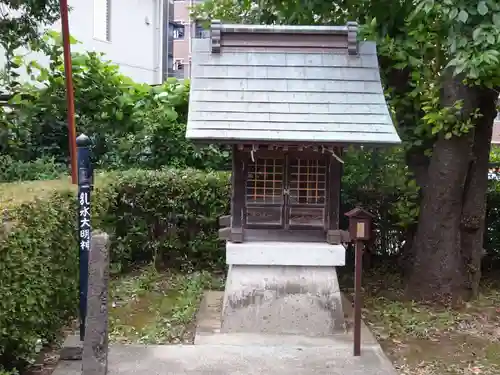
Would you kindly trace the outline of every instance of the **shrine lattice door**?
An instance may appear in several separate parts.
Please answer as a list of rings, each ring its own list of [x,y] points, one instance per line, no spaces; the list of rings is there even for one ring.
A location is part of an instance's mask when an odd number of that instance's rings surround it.
[[[284,155],[283,157],[265,158],[259,158],[247,164],[246,193],[246,224],[250,227],[268,227],[288,229],[293,228],[325,228],[325,222],[327,166],[325,158],[307,159]]]

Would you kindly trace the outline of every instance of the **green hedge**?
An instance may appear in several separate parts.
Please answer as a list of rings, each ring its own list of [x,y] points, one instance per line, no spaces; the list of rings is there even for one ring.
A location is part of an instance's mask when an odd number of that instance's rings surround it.
[[[101,212],[96,214],[96,223],[113,237],[111,259],[114,266],[122,269],[138,262],[154,261],[158,264],[171,268],[186,266],[197,268],[221,268],[224,264],[224,255],[217,237],[218,217],[229,212],[229,174],[224,172],[214,172],[208,173],[192,170],[173,170],[153,171],[133,170],[118,174],[107,175],[107,182],[96,189],[96,196]]]
[[[78,268],[75,220],[72,194],[59,193],[46,200],[40,200],[24,204],[9,211],[9,224],[3,223],[0,241],[0,369],[22,368],[29,362],[37,347],[53,339],[61,327],[75,313],[77,293],[77,274]]]
[[[120,272],[138,262],[155,262],[166,267],[215,268],[224,267],[224,253],[217,235],[218,216],[228,212],[229,181],[227,173],[204,173],[191,170],[166,170],[157,172],[136,170],[98,176],[93,201],[93,226],[110,233],[112,239],[111,260],[115,270]],[[76,195],[69,185],[62,184],[61,190],[46,198],[32,201],[8,209],[8,226],[15,225],[0,237],[0,374],[2,369],[23,368],[29,361],[40,345],[53,339],[61,327],[76,313],[77,301],[78,250],[76,236]]]
[[[0,183],[16,181],[39,180],[47,180],[56,179],[67,173],[68,167],[63,164],[55,162],[54,158],[42,158],[27,162],[16,160],[8,155],[0,155]]]

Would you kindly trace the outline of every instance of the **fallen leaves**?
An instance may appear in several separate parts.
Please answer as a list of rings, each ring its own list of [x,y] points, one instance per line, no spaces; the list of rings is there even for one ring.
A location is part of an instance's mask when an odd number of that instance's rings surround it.
[[[400,375],[500,375],[500,306],[500,287],[483,284],[482,293],[478,299],[464,304],[460,310],[443,309],[427,305],[406,302],[401,298],[402,290],[396,276],[381,272],[379,276],[375,272],[364,279],[366,289],[364,314],[367,323],[378,338],[387,354],[392,360]]]

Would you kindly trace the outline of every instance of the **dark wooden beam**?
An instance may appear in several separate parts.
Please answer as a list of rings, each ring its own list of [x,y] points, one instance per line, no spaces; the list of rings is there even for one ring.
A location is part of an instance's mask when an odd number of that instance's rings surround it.
[[[275,148],[271,149],[267,149],[259,148],[254,153],[254,157],[275,158],[277,159],[284,158],[285,152],[291,159],[297,158],[315,160],[323,160],[329,157],[331,153],[327,151],[323,153],[319,151],[315,151],[311,148],[300,151],[296,149],[291,149],[291,148],[286,151],[282,149]],[[247,161],[251,161],[251,150],[246,147],[243,151],[243,158]]]
[[[240,243],[244,241],[243,224],[243,214],[245,202],[245,172],[244,167],[245,165],[243,157],[243,152],[238,150],[238,146],[233,146],[232,165],[232,185],[231,208],[231,229],[230,240],[231,242]]]
[[[327,221],[328,225],[327,232],[327,242],[333,244],[341,244],[341,239],[339,229],[340,201],[341,175],[341,163],[333,157],[330,157],[328,167],[328,182],[327,214]]]

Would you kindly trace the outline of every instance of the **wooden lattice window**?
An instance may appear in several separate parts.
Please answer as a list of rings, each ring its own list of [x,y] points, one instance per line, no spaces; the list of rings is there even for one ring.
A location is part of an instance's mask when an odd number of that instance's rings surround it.
[[[289,187],[289,207],[288,222],[290,226],[301,226],[324,227],[325,219],[326,185],[326,164],[323,160],[291,159],[290,164],[289,179],[288,183]]]
[[[246,220],[249,225],[268,225],[290,228],[298,226],[303,227],[324,227],[325,221],[325,214],[327,169],[325,160],[317,159],[309,159],[291,158],[285,156],[281,158],[260,158],[247,164],[248,172],[246,182]]]
[[[248,172],[246,184],[246,223],[252,225],[282,226],[283,222],[283,214],[284,196],[283,196],[285,169],[285,160],[278,158],[260,158],[253,162],[248,164]]]
[[[246,199],[247,203],[266,204],[275,204],[282,203],[283,199],[283,192],[284,160],[280,159],[262,158],[264,159],[259,159],[254,163],[249,164],[248,177],[246,187]]]
[[[293,204],[316,205],[322,205],[325,203],[326,189],[326,165],[320,160],[311,160],[295,159],[290,162],[289,192],[292,205]]]

